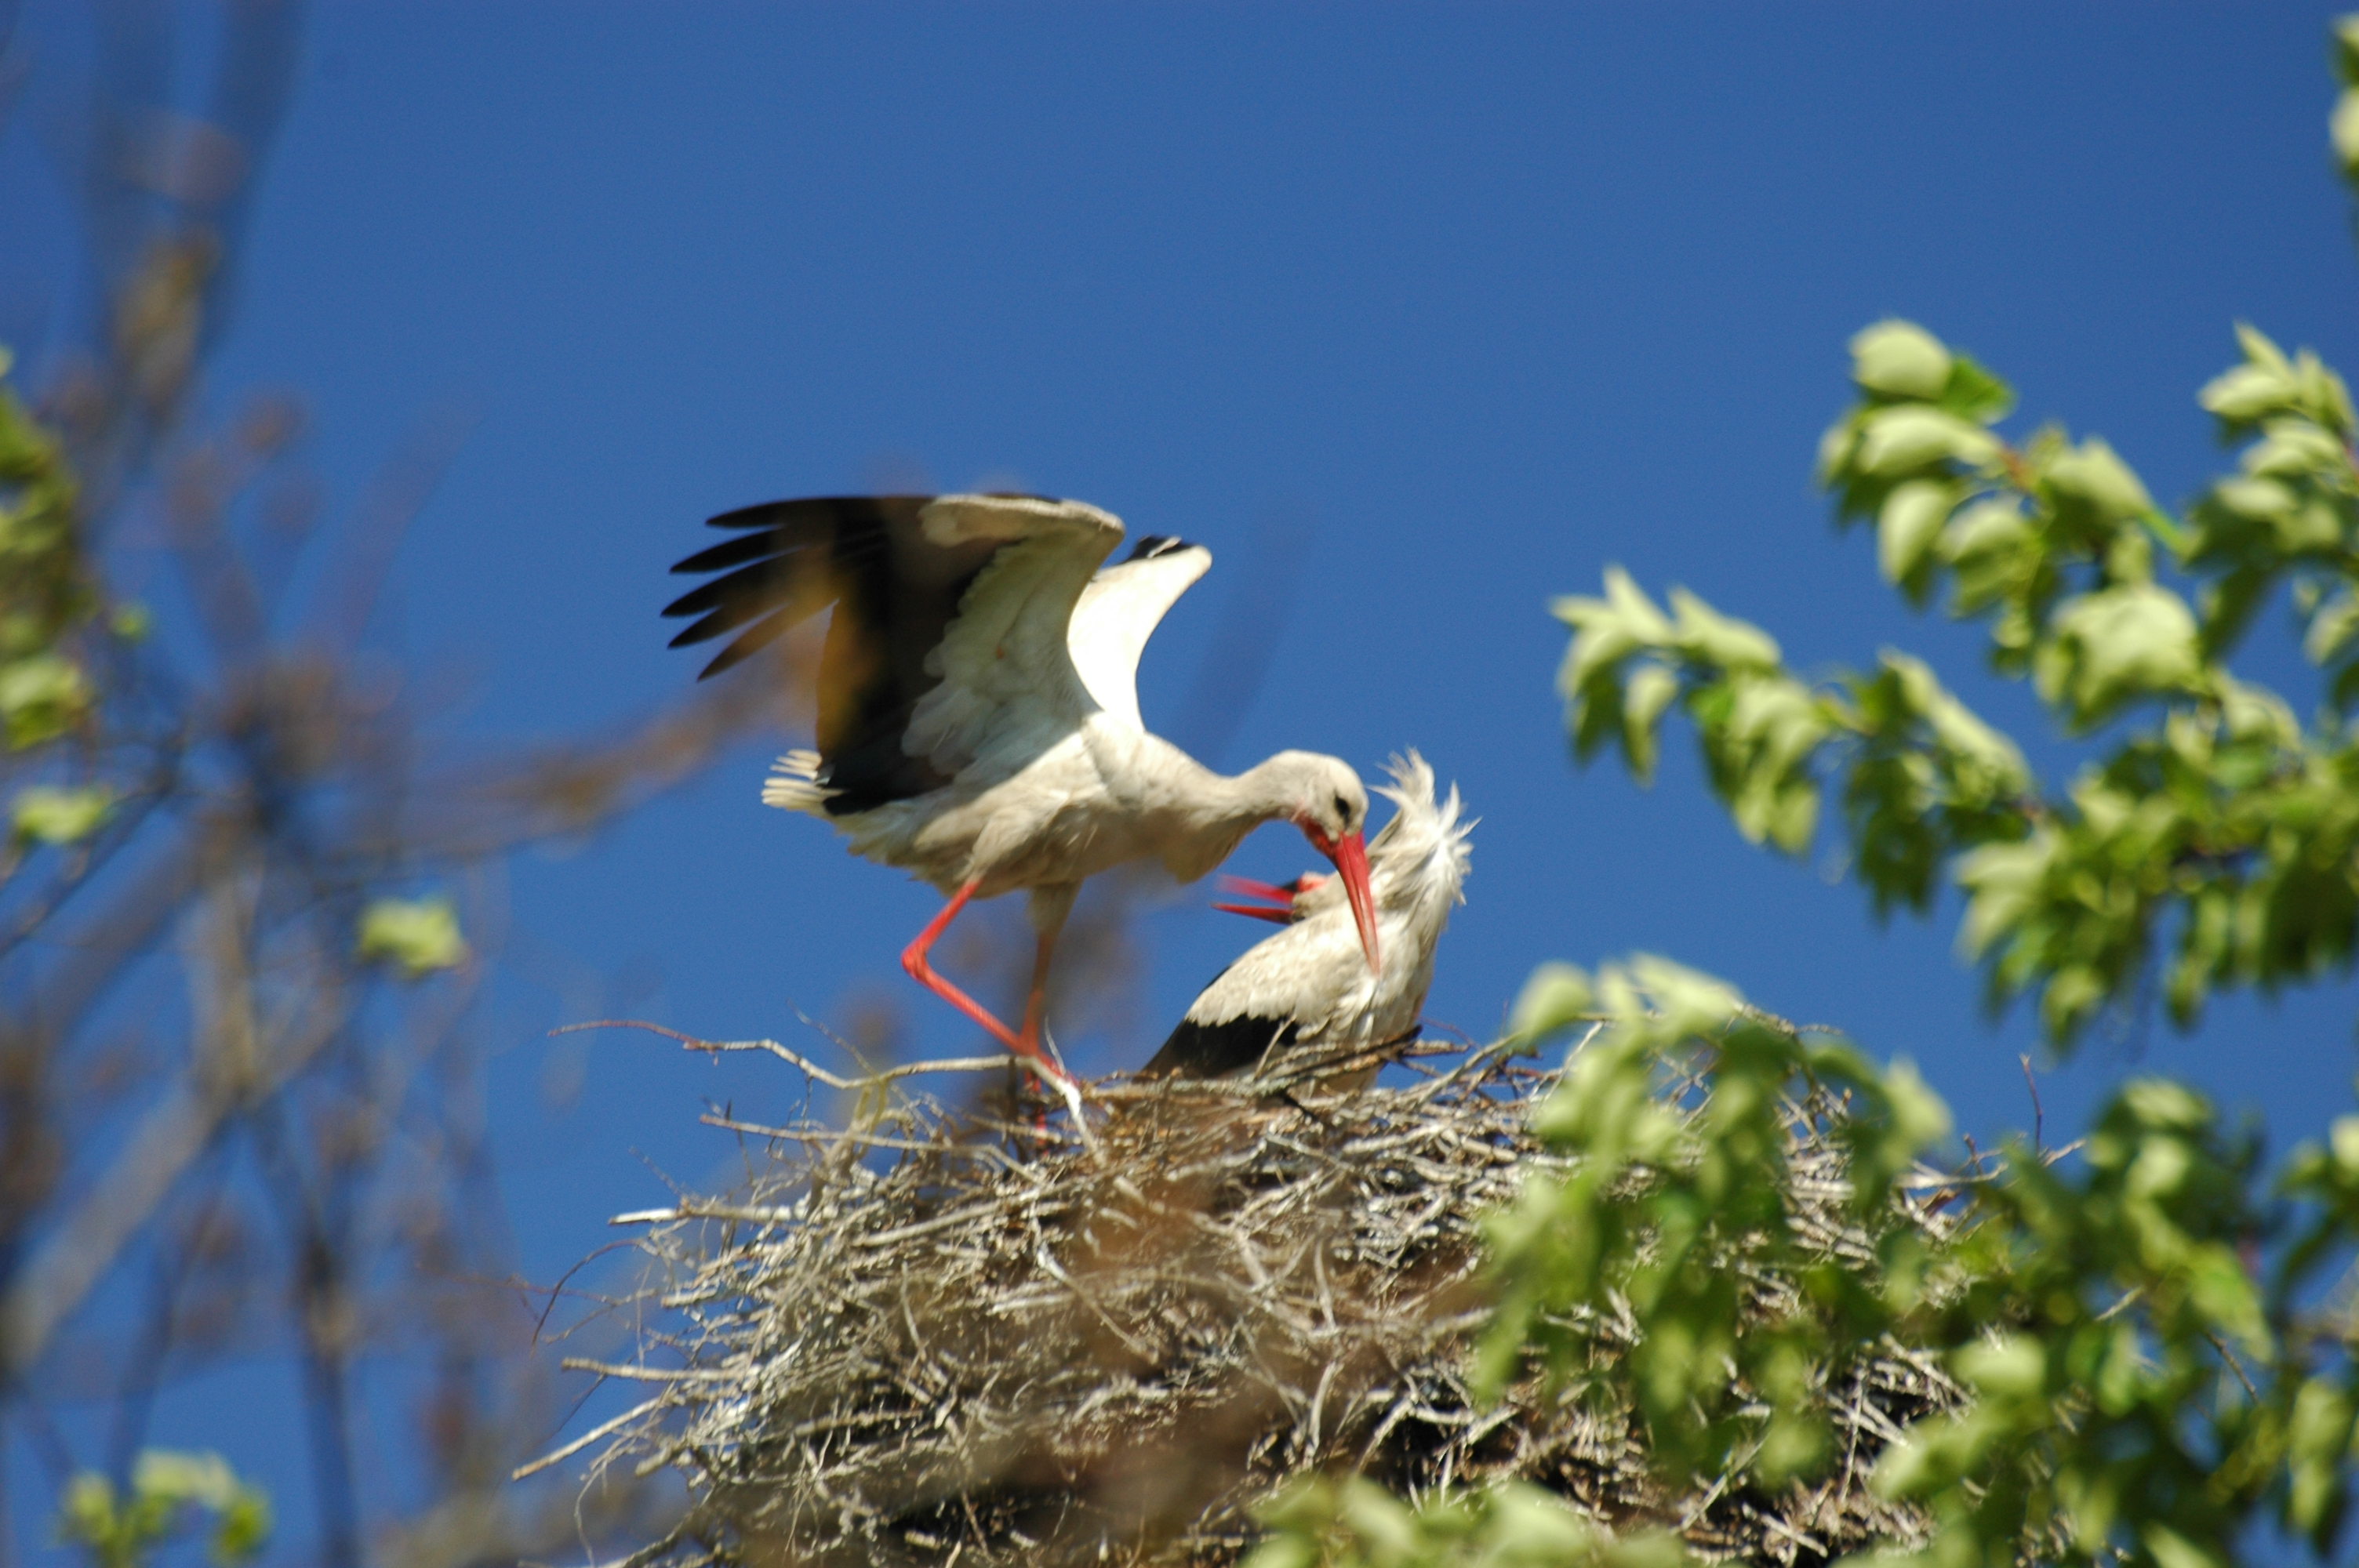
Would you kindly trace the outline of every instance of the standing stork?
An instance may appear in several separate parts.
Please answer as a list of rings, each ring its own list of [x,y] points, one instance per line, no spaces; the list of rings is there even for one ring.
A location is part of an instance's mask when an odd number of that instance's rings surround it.
[[[1287,751],[1233,778],[1214,773],[1143,728],[1135,690],[1137,661],[1157,623],[1211,563],[1210,551],[1177,539],[1146,536],[1122,564],[1100,569],[1125,534],[1118,518],[1083,503],[1011,494],[810,498],[754,506],[710,519],[736,536],[679,562],[675,574],[719,574],[671,602],[664,615],[698,618],[671,641],[675,648],[734,633],[699,678],[730,668],[823,608],[833,606],[818,670],[816,751],[789,752],[765,784],[765,803],[824,817],[847,837],[853,853],[908,871],[949,900],[901,955],[906,971],[1027,1060],[1073,1104],[1076,1088],[1039,1044],[1044,986],[1055,942],[1085,878],[1128,861],[1154,858],[1183,883],[1204,876],[1259,824],[1288,820],[1336,867],[1370,972],[1381,965],[1364,832],[1367,797],[1354,771],[1334,757]],[[1014,1031],[929,967],[929,952],[967,903],[1025,888],[1038,946],[1022,1027]]]
[[[1253,1068],[1275,1049],[1317,1047],[1321,1054],[1392,1044],[1414,1033],[1431,981],[1436,946],[1468,871],[1470,824],[1460,824],[1461,803],[1455,788],[1437,806],[1432,770],[1414,750],[1391,762],[1392,787],[1378,786],[1397,810],[1367,847],[1384,963],[1373,972],[1363,965],[1344,893],[1334,880],[1311,874],[1277,886],[1232,881],[1276,901],[1270,907],[1223,903],[1217,907],[1278,922],[1287,927],[1242,955],[1201,993],[1141,1076],[1219,1076]],[[1343,1077],[1330,1087],[1355,1088],[1374,1076],[1374,1067]]]

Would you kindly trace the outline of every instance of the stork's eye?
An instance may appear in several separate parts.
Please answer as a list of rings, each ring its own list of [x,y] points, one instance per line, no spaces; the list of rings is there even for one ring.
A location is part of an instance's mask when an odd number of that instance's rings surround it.
[[[1350,811],[1346,799],[1339,795],[1334,799],[1334,806],[1338,819],[1347,824],[1350,820]]]

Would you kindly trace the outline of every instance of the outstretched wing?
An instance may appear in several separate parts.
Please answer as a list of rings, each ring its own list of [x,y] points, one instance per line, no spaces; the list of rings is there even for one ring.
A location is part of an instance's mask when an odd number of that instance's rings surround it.
[[[1136,697],[1136,675],[1144,646],[1177,599],[1201,578],[1212,563],[1212,554],[1206,547],[1172,537],[1149,535],[1142,537],[1125,562],[1103,568],[1088,583],[1072,616],[1068,645],[1078,674],[1100,708],[1135,729],[1144,729]]]
[[[830,815],[845,815],[941,788],[1016,716],[1078,708],[1089,700],[1064,645],[1075,600],[1123,533],[1118,520],[1084,503],[1009,495],[816,497],[741,509],[711,521],[741,535],[679,562],[676,574],[722,573],[666,606],[665,616],[699,618],[671,641],[678,647],[735,634],[701,674],[707,677],[739,663],[821,609],[834,606],[818,674],[817,775]]]

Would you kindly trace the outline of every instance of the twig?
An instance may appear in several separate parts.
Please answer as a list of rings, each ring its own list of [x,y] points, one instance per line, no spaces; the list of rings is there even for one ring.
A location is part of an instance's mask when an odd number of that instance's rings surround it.
[[[811,1077],[838,1090],[857,1091],[913,1076],[934,1073],[999,1071],[1009,1065],[1010,1054],[929,1060],[906,1064],[864,1076],[847,1077],[836,1075],[774,1040],[709,1041],[657,1023],[635,1020],[599,1020],[560,1026],[548,1032],[552,1035],[602,1028],[635,1028],[661,1034],[679,1042],[687,1049],[713,1054],[751,1051],[766,1052],[789,1063]]]
[[[661,1405],[666,1396],[658,1395],[603,1422],[566,1444],[512,1470],[510,1476],[511,1481],[520,1481],[570,1457],[598,1440],[622,1429]]]
[[[2018,1061],[2029,1093],[2034,1113],[2034,1146],[2036,1154],[2044,1152],[2044,1119],[2040,1098],[2032,1067],[2030,1055],[2027,1053],[2018,1054]]]
[[[664,1368],[604,1362],[590,1358],[566,1357],[560,1363],[564,1369],[593,1372],[600,1376],[640,1381],[669,1382],[695,1382],[717,1380],[729,1376],[728,1372],[709,1368]]]
[[[2221,1356],[2256,1405],[2261,1404],[2261,1399],[2254,1383],[2242,1366],[2241,1361],[2223,1338],[2214,1331],[2205,1330],[2205,1336]]]

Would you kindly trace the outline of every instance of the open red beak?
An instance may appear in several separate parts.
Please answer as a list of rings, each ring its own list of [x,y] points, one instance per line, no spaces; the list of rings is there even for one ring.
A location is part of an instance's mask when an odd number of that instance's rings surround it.
[[[1343,881],[1362,945],[1372,973],[1381,972],[1376,916],[1364,835],[1356,831],[1332,844],[1331,857]]]
[[[1223,876],[1221,881],[1225,892],[1264,901],[1260,903],[1216,903],[1212,905],[1214,909],[1282,925],[1291,924],[1294,917],[1293,902],[1300,888],[1272,884],[1241,877]]]

